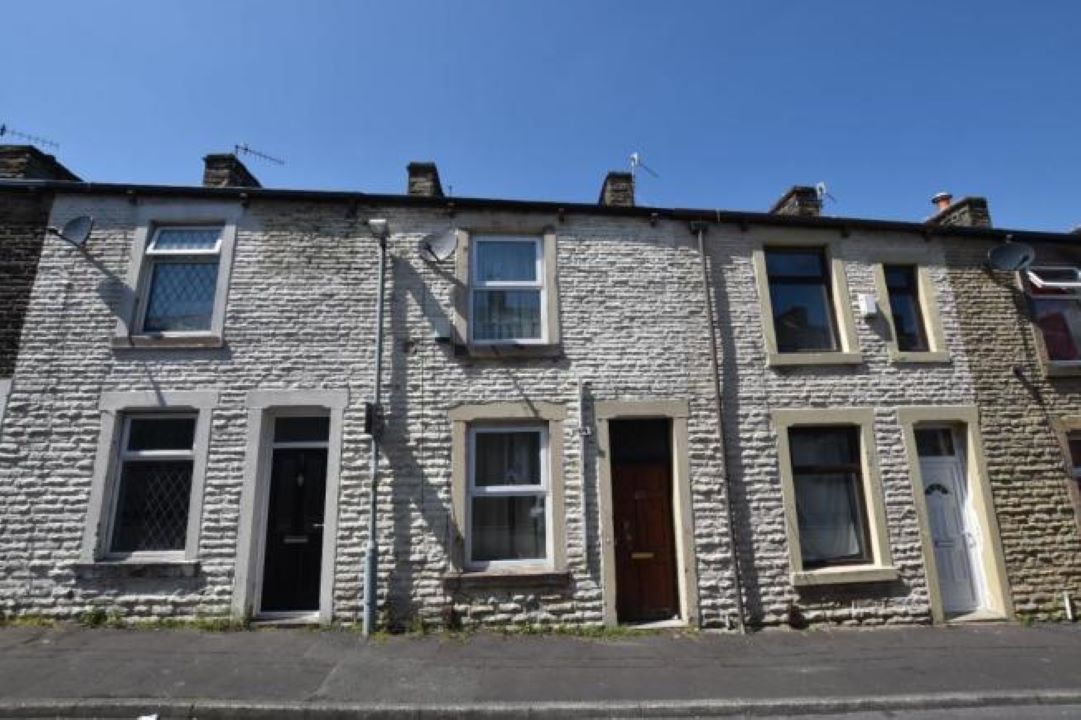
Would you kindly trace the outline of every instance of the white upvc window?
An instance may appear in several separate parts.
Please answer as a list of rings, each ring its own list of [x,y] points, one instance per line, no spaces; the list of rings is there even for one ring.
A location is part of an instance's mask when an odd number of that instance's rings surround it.
[[[470,341],[475,344],[497,345],[502,344],[543,344],[548,342],[547,294],[544,251],[544,243],[540,237],[489,235],[474,237],[471,243],[469,309]]]
[[[1033,320],[1041,335],[1047,360],[1053,364],[1075,366],[1081,363],[1081,269],[1068,266],[1043,266],[1031,268],[1025,272],[1026,288],[1031,307]]]
[[[124,415],[106,532],[106,557],[117,558],[131,557],[171,559],[184,556],[188,536],[195,457],[194,448],[198,415],[191,413],[129,413]]]
[[[476,570],[506,568],[534,565],[550,566],[553,555],[550,469],[548,463],[548,431],[546,427],[534,425],[480,425],[470,427],[468,443],[468,479],[466,503],[465,546],[467,568]]]
[[[221,257],[223,227],[219,225],[209,226],[166,226],[156,227],[145,250],[143,274],[141,281],[137,332],[152,335],[204,334],[212,330]]]

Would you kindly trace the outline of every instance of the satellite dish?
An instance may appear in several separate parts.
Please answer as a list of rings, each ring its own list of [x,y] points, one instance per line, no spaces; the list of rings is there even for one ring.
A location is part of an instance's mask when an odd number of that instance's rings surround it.
[[[441,262],[447,259],[454,253],[457,246],[457,228],[451,228],[441,232],[427,235],[420,241],[418,251],[421,257],[428,262]]]
[[[54,227],[48,227],[49,231],[69,243],[77,247],[82,247],[87,241],[92,231],[94,223],[93,217],[89,216],[80,216],[68,221],[60,230]]]
[[[1026,269],[1032,265],[1036,256],[1034,248],[1026,243],[1008,241],[990,249],[987,258],[988,265],[993,269],[1001,271],[1020,271]]]

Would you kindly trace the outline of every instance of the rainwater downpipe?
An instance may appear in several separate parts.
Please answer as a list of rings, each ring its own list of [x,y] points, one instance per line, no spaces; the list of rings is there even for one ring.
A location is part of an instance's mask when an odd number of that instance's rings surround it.
[[[384,304],[388,227],[386,219],[370,219],[368,225],[379,244],[378,282],[375,329],[375,356],[371,402],[372,420],[370,454],[370,489],[367,530],[367,543],[364,556],[363,581],[363,635],[368,638],[374,630],[376,622],[376,591],[378,554],[377,533],[377,502],[380,437],[382,430],[382,410],[380,404],[383,346]]]
[[[742,582],[739,561],[739,556],[736,544],[735,515],[731,500],[731,477],[725,461],[726,447],[723,420],[723,402],[718,355],[718,344],[713,311],[712,292],[704,240],[708,225],[704,222],[690,222],[690,229],[697,237],[697,245],[701,263],[706,316],[709,330],[708,334],[716,416],[716,424],[724,476],[723,493],[726,510],[726,524],[735,596],[737,626],[740,634],[746,634],[746,629]]]

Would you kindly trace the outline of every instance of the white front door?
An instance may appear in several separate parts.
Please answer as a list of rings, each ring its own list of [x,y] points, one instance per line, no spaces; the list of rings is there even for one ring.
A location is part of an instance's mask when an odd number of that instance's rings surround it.
[[[949,615],[970,613],[982,606],[982,583],[978,527],[969,507],[966,476],[961,449],[952,428],[916,429],[922,478],[940,590],[945,611]]]

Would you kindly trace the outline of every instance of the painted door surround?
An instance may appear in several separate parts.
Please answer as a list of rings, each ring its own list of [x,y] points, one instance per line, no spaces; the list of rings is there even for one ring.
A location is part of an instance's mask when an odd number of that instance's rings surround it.
[[[258,608],[261,588],[270,482],[274,422],[277,417],[326,415],[330,417],[326,465],[326,481],[318,612],[310,614],[311,619],[328,624],[333,618],[333,595],[337,542],[338,506],[343,416],[349,397],[347,389],[314,390],[252,390],[247,395],[248,419],[247,442],[239,520],[239,535],[233,598],[233,615],[239,619],[254,616]]]
[[[977,410],[975,406],[911,406],[896,409],[903,433],[907,460],[920,529],[922,553],[930,600],[932,620],[936,623],[961,622],[970,619],[1010,619],[1014,613],[1000,540],[997,520],[987,472]],[[915,429],[920,426],[938,426],[953,425],[963,442],[964,461],[963,466],[971,510],[978,523],[979,562],[984,580],[985,594],[982,612],[948,618],[939,581],[939,569],[936,561],[924,481],[916,442]]]
[[[601,523],[601,538],[603,618],[606,626],[618,625],[614,511],[609,421],[623,419],[667,419],[671,421],[672,489],[672,512],[675,541],[676,574],[679,599],[679,620],[694,627],[699,621],[698,588],[691,497],[688,440],[689,403],[685,400],[641,400],[607,401],[599,400],[594,403],[594,417],[597,428],[597,446],[599,510]]]

